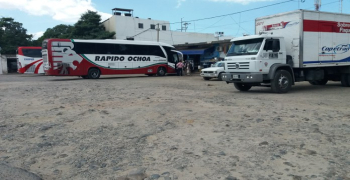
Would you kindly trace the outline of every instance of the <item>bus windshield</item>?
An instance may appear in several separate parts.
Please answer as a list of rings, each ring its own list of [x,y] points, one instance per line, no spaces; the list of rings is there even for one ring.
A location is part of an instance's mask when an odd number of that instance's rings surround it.
[[[256,55],[258,52],[260,48],[263,41],[263,38],[259,38],[255,39],[251,39],[238,41],[234,41],[231,46],[227,54],[227,56],[232,56],[251,55]]]

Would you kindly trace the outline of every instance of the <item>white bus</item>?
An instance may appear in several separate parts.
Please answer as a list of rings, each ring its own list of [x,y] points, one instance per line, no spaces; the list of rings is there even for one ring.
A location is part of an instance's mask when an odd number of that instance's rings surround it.
[[[34,47],[25,46],[21,47],[18,47],[16,55],[17,59],[18,72],[24,74],[22,73],[35,74],[43,74],[44,72],[43,65],[42,52],[41,54],[42,48],[40,47]]]
[[[65,39],[47,39],[43,41],[42,49],[44,62],[44,70],[46,75],[61,76],[80,76],[83,78],[92,79],[96,79],[103,75],[126,74],[142,74],[163,76],[168,73],[176,73],[175,64],[184,58],[181,52],[175,50],[173,46],[164,43],[156,42],[140,41],[118,40],[87,40]]]

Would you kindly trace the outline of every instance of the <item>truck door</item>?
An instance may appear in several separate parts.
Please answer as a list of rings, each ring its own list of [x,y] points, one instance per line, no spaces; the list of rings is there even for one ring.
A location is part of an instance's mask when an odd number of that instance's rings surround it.
[[[319,37],[319,61],[321,63],[333,63],[334,57],[336,55],[333,49],[335,47],[334,40],[335,37],[334,37],[336,33],[332,33],[334,32],[334,28],[332,24],[324,23],[323,22],[320,26]]]
[[[285,60],[286,52],[283,51],[281,47],[280,40],[278,39],[266,39],[265,42],[262,53],[262,61],[260,61],[260,69],[264,70],[262,71],[264,72],[268,72],[270,68],[273,64],[280,63],[286,63],[284,62]]]

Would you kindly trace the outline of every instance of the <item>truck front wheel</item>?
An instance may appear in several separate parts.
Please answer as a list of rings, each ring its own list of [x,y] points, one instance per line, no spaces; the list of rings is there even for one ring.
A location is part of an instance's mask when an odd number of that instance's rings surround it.
[[[292,77],[290,73],[288,71],[284,70],[278,70],[275,74],[274,79],[271,80],[271,88],[273,92],[278,93],[286,93],[291,89],[292,81]]]
[[[234,83],[235,88],[240,91],[246,91],[250,90],[252,86],[250,84],[238,83]]]

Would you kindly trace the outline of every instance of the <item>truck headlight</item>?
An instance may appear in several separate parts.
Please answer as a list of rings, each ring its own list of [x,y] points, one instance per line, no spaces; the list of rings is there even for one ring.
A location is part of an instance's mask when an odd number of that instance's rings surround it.
[[[246,79],[252,79],[254,77],[252,75],[248,75],[247,74]]]

